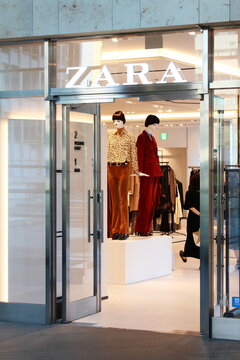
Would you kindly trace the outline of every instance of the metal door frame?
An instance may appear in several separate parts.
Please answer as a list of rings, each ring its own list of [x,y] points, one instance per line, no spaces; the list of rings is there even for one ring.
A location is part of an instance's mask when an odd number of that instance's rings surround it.
[[[154,84],[151,86],[141,85],[123,86],[119,87],[117,92],[115,87],[113,88],[87,89],[50,89],[49,98],[57,104],[63,104],[66,106],[69,104],[78,104],[112,102],[116,98],[138,97],[140,101],[144,101],[174,99],[197,99],[202,103],[201,108],[203,108],[205,100],[202,95],[203,90],[202,83],[184,83],[182,84]],[[98,150],[98,156],[100,152],[101,143],[97,139],[97,132],[100,133],[100,121],[96,130],[95,139]],[[97,267],[100,266],[100,261],[96,266],[96,276],[100,279],[100,272]],[[200,312],[202,318],[203,311],[201,303],[200,306]],[[101,296],[99,298],[99,311],[101,308]],[[204,282],[200,284],[200,288],[206,284],[205,279]],[[209,313],[207,319],[204,323],[209,323]],[[101,160],[99,156],[98,162],[99,166],[100,166]],[[101,170],[100,168],[98,170],[100,175]],[[96,255],[99,260],[99,253]],[[101,191],[100,186],[97,190]],[[99,296],[100,296],[100,289],[99,291]],[[206,250],[208,253],[208,248]]]

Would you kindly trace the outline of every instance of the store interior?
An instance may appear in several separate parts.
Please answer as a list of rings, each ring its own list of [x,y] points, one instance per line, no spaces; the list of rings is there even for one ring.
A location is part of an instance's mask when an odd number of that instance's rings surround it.
[[[191,257],[185,264],[179,256],[179,251],[183,249],[186,236],[186,220],[187,212],[183,210],[183,216],[180,221],[179,229],[164,234],[159,230],[153,231],[153,238],[160,239],[166,237],[170,238],[171,246],[171,271],[166,275],[151,278],[142,281],[138,280],[127,284],[115,283],[110,269],[102,265],[102,309],[99,313],[77,320],[82,325],[92,326],[124,328],[174,333],[181,333],[190,332],[198,334],[200,327],[200,261]],[[137,97],[116,99],[113,103],[101,103],[101,119],[103,131],[102,156],[106,156],[106,137],[111,131],[115,131],[112,116],[115,111],[120,110],[124,112],[126,119],[125,129],[136,138],[144,129],[144,121],[148,114],[154,114],[160,118],[159,128],[153,134],[158,144],[159,158],[160,163],[168,164],[174,170],[176,177],[183,185],[183,194],[187,190],[190,172],[193,168],[200,169],[200,147],[199,143],[200,119],[200,101],[191,99],[177,100],[140,101]],[[106,248],[101,262],[109,265],[109,252]],[[131,241],[143,241],[133,233],[126,242]],[[114,240],[107,238],[102,246],[108,248]],[[107,180],[106,167],[102,164],[103,177],[105,185]],[[147,267],[151,260],[146,258],[141,267]],[[163,262],[164,254],[159,253],[159,263]],[[105,228],[107,219],[105,215]]]

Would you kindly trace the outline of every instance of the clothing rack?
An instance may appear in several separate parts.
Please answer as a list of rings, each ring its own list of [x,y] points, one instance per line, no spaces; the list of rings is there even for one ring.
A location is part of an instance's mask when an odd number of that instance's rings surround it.
[[[164,162],[160,161],[159,164],[162,166],[170,166],[169,163],[170,162]]]

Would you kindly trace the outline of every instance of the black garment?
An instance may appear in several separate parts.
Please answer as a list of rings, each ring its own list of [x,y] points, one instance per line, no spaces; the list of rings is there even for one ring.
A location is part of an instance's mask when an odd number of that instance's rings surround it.
[[[196,245],[194,241],[193,234],[192,232],[188,232],[187,234],[186,243],[185,241],[184,253],[181,255],[184,257],[191,257],[195,258],[200,259],[200,247]]]
[[[200,209],[200,191],[198,190],[190,190],[186,192],[184,208],[185,210],[189,210],[189,212],[187,220],[187,232],[194,232],[199,230],[200,224],[200,217],[201,216],[197,215],[190,210],[189,209],[194,207],[196,209],[199,211]]]
[[[177,184],[180,197],[180,200],[182,208],[182,210],[184,206],[183,191],[183,187],[182,183],[178,180],[176,180],[176,182]]]
[[[190,210],[189,209],[193,207],[197,209],[199,212],[200,208],[200,191],[198,190],[190,190],[186,192],[185,200],[185,204],[184,206],[185,210],[189,210],[189,212],[187,220],[187,236],[185,244],[183,256],[185,257],[189,257],[200,258],[200,247],[195,244],[193,236],[193,232],[198,231],[200,227],[200,216],[195,214]]]

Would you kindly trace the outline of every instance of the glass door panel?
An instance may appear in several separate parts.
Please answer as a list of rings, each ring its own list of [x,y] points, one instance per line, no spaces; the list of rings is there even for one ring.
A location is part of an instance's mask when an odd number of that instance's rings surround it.
[[[214,317],[228,317],[235,318],[239,317],[240,311],[240,269],[239,260],[240,238],[240,176],[239,153],[239,95],[237,90],[219,90],[215,91],[214,104],[213,145],[213,163],[214,209],[214,267],[215,271],[214,278],[214,299],[215,303],[214,312]]]
[[[85,119],[80,119],[86,114],[70,111],[69,132],[69,170],[70,182],[69,190],[70,212],[69,223],[70,249],[70,302],[95,295],[94,294],[94,281],[93,270],[94,266],[93,251],[93,215],[92,211],[93,207],[93,153],[94,147],[93,145],[94,115],[88,114]]]
[[[95,210],[97,198],[96,193],[98,183],[95,178],[96,171],[94,158],[95,156],[94,133],[97,120],[97,108],[95,104],[87,105],[83,104],[74,106],[70,105],[63,105],[63,205],[62,212],[63,230],[63,321],[70,321],[97,312],[99,308],[98,286],[96,273],[98,272],[96,258],[98,251],[99,242],[97,238],[97,231],[98,225],[95,218]]]

